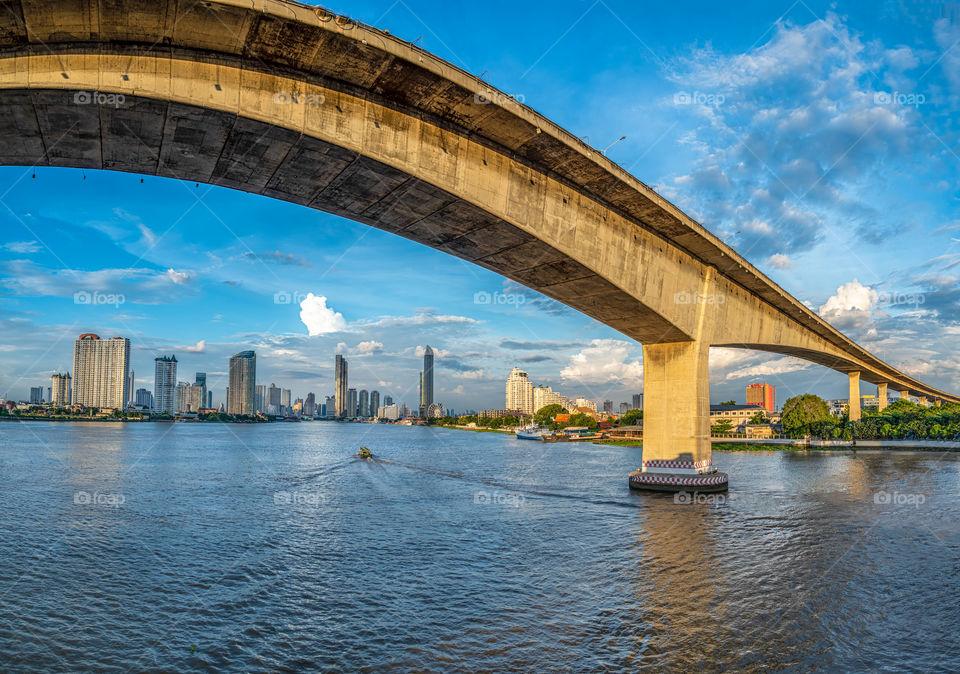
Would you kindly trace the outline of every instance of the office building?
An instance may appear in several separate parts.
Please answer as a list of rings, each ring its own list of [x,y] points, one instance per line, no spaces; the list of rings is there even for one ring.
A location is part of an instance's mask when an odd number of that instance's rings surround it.
[[[228,413],[232,415],[253,415],[256,372],[256,356],[253,350],[238,352],[229,360]]]
[[[276,415],[281,415],[281,398],[282,390],[271,383],[269,387],[266,391],[266,401],[265,410],[267,414]]]
[[[255,390],[254,408],[256,412],[261,413],[266,411],[266,385],[256,385]]]
[[[370,411],[370,416],[376,416],[378,410],[380,406],[380,393],[376,390],[372,390],[370,393],[369,407]]]
[[[632,399],[632,409],[638,409],[643,410],[643,394],[641,393],[639,394],[633,394]]]
[[[201,387],[191,383],[182,381],[177,384],[176,391],[176,413],[196,413],[203,405],[203,392]]]
[[[356,389],[350,387],[347,391],[347,411],[346,416],[349,418],[353,418],[358,416],[358,398]]]
[[[72,387],[72,400],[74,404],[104,409],[123,409],[127,400],[127,386],[130,358],[130,340],[122,337],[101,340],[97,334],[85,333],[75,340]]]
[[[613,401],[609,400],[605,400],[603,403],[603,412],[609,414],[613,414]]]
[[[207,394],[208,392],[206,378],[207,380],[206,373],[202,372],[196,372],[194,385],[201,388],[201,393],[199,402],[201,407],[207,407]]]
[[[39,386],[37,387],[31,387],[29,400],[30,404],[40,404],[44,402],[43,387]]]
[[[627,412],[631,409],[629,403],[625,402],[621,402],[619,408],[619,414],[623,414]]]
[[[434,401],[434,353],[431,347],[427,345],[424,350],[423,363],[423,369],[420,374],[420,404],[421,416],[425,416],[426,410]]]
[[[776,387],[765,383],[751,384],[746,386],[746,401],[747,405],[754,405],[760,407],[765,410],[771,412],[776,410]]]
[[[336,400],[335,396],[326,396],[323,405],[324,410],[322,416],[326,418],[333,418],[338,416]]]
[[[127,385],[127,398],[126,402],[131,405],[134,401],[135,389],[135,372],[131,369],[128,376]]]
[[[281,396],[280,407],[282,415],[288,415],[291,410],[291,390],[287,389],[281,389]]]
[[[506,384],[505,409],[512,410],[525,414],[534,414],[536,410],[534,409],[533,386],[526,372],[515,367],[509,374]]]
[[[343,418],[347,416],[348,404],[347,398],[348,392],[348,363],[342,355],[337,354],[335,360],[335,416],[339,418]]]
[[[385,395],[387,396],[384,396],[384,406],[388,406],[394,404],[393,397],[389,395]]]
[[[141,388],[136,391],[134,402],[135,406],[151,409],[153,408],[154,398],[151,392],[145,388]]]
[[[359,393],[359,416],[365,418],[370,416],[369,399],[369,394],[367,390],[363,389]]]
[[[51,376],[51,393],[50,400],[54,405],[65,406],[71,404],[71,376],[69,373],[65,374],[56,373]]]
[[[401,411],[399,406],[391,403],[378,408],[377,413],[377,418],[395,421],[401,417]]]
[[[154,412],[161,414],[174,414],[176,409],[175,396],[177,361],[174,355],[155,358]]]
[[[304,401],[303,408],[303,415],[310,418],[316,417],[316,401],[314,393],[310,392],[307,395]]]

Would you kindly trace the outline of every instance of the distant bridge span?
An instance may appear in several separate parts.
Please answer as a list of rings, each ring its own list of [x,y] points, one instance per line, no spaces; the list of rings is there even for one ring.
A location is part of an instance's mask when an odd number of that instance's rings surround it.
[[[850,375],[852,414],[859,414],[859,379],[879,385],[883,405],[888,387],[933,401],[960,401],[891,367],[840,333],[663,197],[563,129],[477,78],[399,38],[321,9],[279,0],[8,0],[0,4],[0,165],[57,166],[125,171],[220,185],[309,206],[392,232],[486,267],[583,312],[643,344],[645,407],[644,469],[632,483],[639,486],[714,486],[709,436],[708,353],[710,345],[760,349],[807,359]]]

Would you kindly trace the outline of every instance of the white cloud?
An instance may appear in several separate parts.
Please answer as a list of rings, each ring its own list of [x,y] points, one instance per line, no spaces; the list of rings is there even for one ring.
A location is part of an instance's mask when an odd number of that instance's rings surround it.
[[[199,340],[194,346],[181,347],[180,350],[185,352],[196,353],[201,353],[205,352],[206,348],[206,340]]]
[[[839,329],[846,331],[868,331],[873,320],[872,309],[877,303],[878,297],[877,291],[870,287],[862,284],[856,279],[837,288],[836,294],[830,297],[819,309],[820,316]]]
[[[364,354],[380,353],[383,349],[383,344],[380,342],[372,340],[360,342],[356,347],[356,352]]]
[[[810,367],[812,363],[795,357],[787,356],[788,357],[777,358],[769,360],[754,366],[742,368],[731,372],[726,375],[726,380],[737,379],[747,377],[763,377],[788,373],[806,369]]]
[[[463,394],[465,391],[463,385],[461,384],[452,389],[451,393],[456,394]]]
[[[462,372],[457,372],[450,375],[452,378],[470,380],[478,380],[483,378],[484,372],[481,368],[476,370],[470,370]]]
[[[436,358],[445,358],[450,356],[450,351],[448,350],[440,349],[435,347],[431,347],[433,351]],[[425,353],[425,346],[419,344],[414,351],[414,355],[417,357],[423,357]]]
[[[342,315],[326,305],[327,300],[326,296],[317,296],[309,292],[307,296],[300,304],[301,310],[299,315],[301,320],[307,328],[309,336],[315,336],[345,330],[346,322]]]
[[[182,272],[176,272],[173,268],[169,268],[166,272],[166,277],[174,283],[180,285],[186,285],[189,281],[190,278],[188,273]]]
[[[35,253],[41,250],[41,245],[36,241],[24,241],[20,242],[11,242],[0,246],[0,249],[8,250],[12,252],[24,254],[29,253]]]
[[[643,368],[640,360],[629,360],[630,353],[638,346],[630,342],[613,339],[593,339],[590,345],[571,357],[567,366],[561,370],[560,374],[563,380],[602,383],[618,382],[626,384],[638,384],[642,382]]]
[[[784,270],[792,268],[794,266],[794,262],[787,255],[778,253],[773,255],[767,260],[767,264],[773,267]]]

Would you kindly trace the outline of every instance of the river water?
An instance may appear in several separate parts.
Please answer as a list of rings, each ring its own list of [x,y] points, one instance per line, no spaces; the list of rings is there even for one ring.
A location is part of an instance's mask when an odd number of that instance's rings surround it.
[[[3,507],[0,511],[0,669],[7,671],[312,671],[405,670],[564,671],[637,669],[708,670],[956,671],[960,664],[960,456],[928,453],[714,453],[714,463],[731,475],[728,495],[680,505],[675,497],[629,492],[626,474],[640,464],[640,449],[575,443],[545,444],[453,430],[327,423],[245,425],[42,423],[0,423]],[[353,459],[359,445],[369,446],[381,462]]]

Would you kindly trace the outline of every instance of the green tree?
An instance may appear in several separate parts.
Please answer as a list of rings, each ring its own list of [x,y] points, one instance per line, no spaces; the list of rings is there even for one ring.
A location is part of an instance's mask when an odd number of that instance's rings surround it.
[[[567,410],[558,404],[552,404],[543,407],[534,414],[534,422],[542,426],[553,426],[555,415],[567,413]]]
[[[812,434],[825,422],[831,422],[831,417],[827,403],[821,397],[811,394],[802,394],[788,399],[784,404],[781,416],[781,423],[785,431],[791,435],[799,435]]]
[[[750,422],[752,424],[766,424],[770,421],[765,415],[762,410],[757,412],[751,417]]]
[[[730,433],[733,429],[733,424],[731,420],[727,419],[720,419],[717,423],[711,426],[711,433],[716,434],[725,434]]]
[[[590,428],[596,428],[598,425],[597,421],[592,417],[584,413],[577,413],[572,416],[570,422],[569,426],[582,426]]]
[[[633,409],[627,411],[620,417],[619,424],[621,426],[637,425],[637,423],[643,419],[643,411],[639,409]]]
[[[723,405],[735,405],[737,404],[735,400],[731,400],[727,401],[724,401],[718,404]]]

